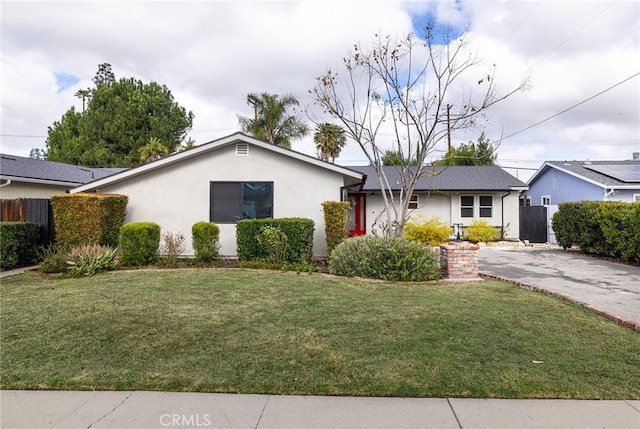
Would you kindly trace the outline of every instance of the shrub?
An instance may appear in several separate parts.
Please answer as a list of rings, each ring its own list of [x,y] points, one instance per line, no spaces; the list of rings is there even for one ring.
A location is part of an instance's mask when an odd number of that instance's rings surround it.
[[[39,271],[43,273],[63,273],[67,271],[67,255],[59,250],[57,245],[53,243],[41,249],[40,254],[41,262],[39,266]]]
[[[440,275],[438,259],[433,251],[418,243],[399,237],[360,236],[347,239],[335,248],[329,260],[329,272],[337,275],[362,277],[386,280],[409,281],[420,281],[437,279]]]
[[[324,216],[326,240],[327,244],[327,254],[330,255],[334,248],[344,240],[347,236],[347,216],[351,206],[348,201],[326,201],[322,203]]]
[[[178,258],[185,250],[185,246],[184,244],[186,237],[181,233],[166,232],[162,234],[162,240],[161,253],[165,258],[165,262],[167,266],[174,266],[177,264]]]
[[[51,199],[56,229],[56,239],[60,248],[65,251],[78,244],[98,244],[117,247],[119,231],[125,220],[128,197],[124,195],[108,194],[79,193],[73,194],[54,195]]]
[[[299,218],[281,218],[277,219],[246,219],[237,222],[236,229],[237,252],[239,261],[262,260],[266,260],[268,256],[268,252],[266,247],[255,238],[265,226],[271,226],[280,230],[287,238],[288,245],[285,251],[284,262],[296,263],[300,262],[305,263],[310,263],[312,255],[314,223],[311,219]]]
[[[463,236],[464,239],[475,243],[480,242],[488,242],[497,241],[500,235],[499,231],[494,227],[488,224],[487,220],[474,220],[469,226],[465,228]]]
[[[582,252],[603,256],[613,257],[628,261],[640,261],[640,204],[623,202],[597,201],[580,201],[582,202],[561,203],[552,219],[552,225],[558,244],[565,249],[577,244]]]
[[[201,262],[210,262],[218,258],[219,240],[219,228],[217,224],[203,221],[195,223],[192,227],[192,243],[196,259]]]
[[[405,225],[404,234],[405,238],[422,244],[426,246],[436,246],[442,243],[446,243],[453,233],[453,229],[449,226],[441,222],[436,216],[426,221],[418,218],[416,221],[410,221]]]
[[[280,229],[268,225],[262,228],[256,238],[262,246],[264,246],[267,252],[267,262],[274,264],[282,264],[284,261],[288,238]]]
[[[119,239],[122,252],[121,261],[124,265],[139,266],[156,263],[160,238],[160,233],[161,229],[158,224],[150,222],[132,222],[121,226]]]
[[[117,249],[107,246],[103,246],[96,244],[75,245],[69,252],[67,265],[68,264],[70,274],[75,277],[92,276],[100,272],[111,270],[117,267],[118,262]]]
[[[29,265],[36,261],[38,254],[38,245],[41,225],[30,222],[0,222],[0,269],[10,269],[19,266]]]

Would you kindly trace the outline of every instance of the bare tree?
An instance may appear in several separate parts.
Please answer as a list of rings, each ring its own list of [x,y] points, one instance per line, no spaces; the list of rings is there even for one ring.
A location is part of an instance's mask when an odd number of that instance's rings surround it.
[[[315,103],[326,113],[340,121],[349,137],[355,140],[375,170],[380,182],[385,211],[382,223],[385,234],[395,236],[402,235],[408,212],[409,200],[419,178],[428,172],[429,168],[425,163],[428,155],[453,132],[473,126],[489,107],[524,88],[525,82],[503,95],[499,95],[493,79],[495,73],[488,74],[484,71],[474,79],[474,86],[480,87],[480,94],[460,90],[460,84],[468,81],[469,73],[481,64],[476,54],[469,54],[469,42],[465,36],[452,41],[449,31],[436,32],[434,26],[428,25],[422,39],[411,34],[400,40],[393,40],[388,36],[376,35],[373,46],[366,48],[359,42],[344,60],[344,75],[329,70],[317,79],[314,87],[310,92]],[[392,149],[405,161],[396,166],[400,180],[394,192],[383,168],[383,158],[389,147],[389,139],[380,136],[390,128],[393,136]]]

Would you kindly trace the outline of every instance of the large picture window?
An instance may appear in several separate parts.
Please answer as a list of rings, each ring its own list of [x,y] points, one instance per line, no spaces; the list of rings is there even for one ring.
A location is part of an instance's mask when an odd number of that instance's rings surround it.
[[[210,182],[210,221],[218,223],[234,223],[239,220],[246,219],[273,218],[273,182]]]

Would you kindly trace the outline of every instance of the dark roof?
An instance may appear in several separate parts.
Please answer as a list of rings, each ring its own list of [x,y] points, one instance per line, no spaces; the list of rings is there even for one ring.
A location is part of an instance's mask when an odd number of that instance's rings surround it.
[[[527,188],[527,185],[498,166],[426,166],[414,190],[422,191],[508,191],[514,188]],[[359,171],[367,175],[366,181],[362,189],[364,191],[375,191],[380,190],[380,183],[374,167],[368,166],[352,166],[351,169]],[[400,173],[402,167],[394,166],[384,166],[385,174],[393,190],[400,190]],[[415,170],[416,167],[408,167]]]
[[[602,165],[628,165],[635,166],[640,172],[640,161],[636,160],[627,160],[623,161],[591,161],[587,162],[583,161],[546,161],[544,165],[531,177],[528,183],[533,183],[542,171],[548,168],[554,168],[599,184],[608,187],[616,186],[620,187],[624,186],[629,187],[640,187],[640,182],[628,182],[622,181],[589,168],[590,167]]]
[[[78,185],[86,183],[96,179],[106,177],[121,171],[126,170],[125,168],[93,168],[35,159],[12,155],[0,154],[0,175],[4,178],[15,179],[13,180],[26,179],[29,181],[65,183],[71,185]]]

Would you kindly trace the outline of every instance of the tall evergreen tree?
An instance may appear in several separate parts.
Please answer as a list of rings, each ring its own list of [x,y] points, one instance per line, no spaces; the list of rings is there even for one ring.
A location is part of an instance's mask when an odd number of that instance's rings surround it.
[[[101,64],[94,80],[96,86],[92,88],[86,109],[83,113],[77,112],[74,107],[70,108],[59,121],[54,122],[48,129],[46,159],[73,164],[100,167],[126,167],[139,165],[140,148],[148,144],[151,138],[156,138],[165,145],[170,153],[174,152],[185,138],[192,125],[193,114],[177,104],[168,88],[155,82],[147,84],[132,78],[123,78],[116,81],[109,64]]]

